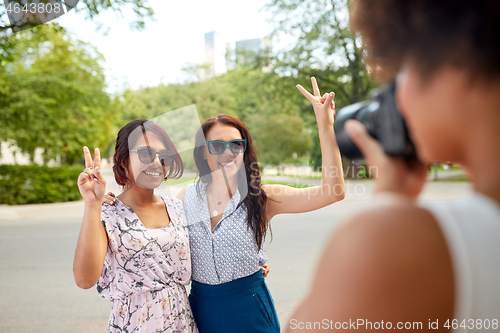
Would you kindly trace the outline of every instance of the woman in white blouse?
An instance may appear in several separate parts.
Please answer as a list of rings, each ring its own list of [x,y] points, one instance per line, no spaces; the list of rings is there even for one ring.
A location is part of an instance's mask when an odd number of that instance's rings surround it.
[[[194,155],[200,176],[200,181],[185,188],[178,196],[184,203],[189,229],[192,260],[192,284],[190,302],[200,332],[229,332],[280,332],[280,327],[272,299],[263,278],[260,268],[267,260],[263,247],[269,222],[275,215],[287,213],[303,213],[321,208],[343,199],[345,190],[340,154],[333,129],[335,106],[333,101],[334,93],[320,95],[316,80],[312,78],[314,96],[299,85],[297,87],[313,105],[318,125],[322,156],[322,185],[299,189],[281,185],[262,185],[256,155],[250,134],[244,124],[236,118],[223,114],[205,121],[198,133]]]

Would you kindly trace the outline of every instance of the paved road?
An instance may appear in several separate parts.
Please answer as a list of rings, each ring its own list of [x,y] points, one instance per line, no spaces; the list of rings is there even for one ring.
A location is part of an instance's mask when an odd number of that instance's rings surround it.
[[[83,205],[81,201],[63,204],[31,205],[19,207],[0,207],[0,332],[7,333],[38,332],[63,333],[80,332],[105,332],[111,303],[99,297],[95,289],[82,290],[75,286],[72,274],[72,262],[80,225]],[[367,204],[373,189],[373,181],[351,181],[347,183],[348,197],[342,202],[311,213],[278,216],[272,220],[273,241],[266,247],[271,271],[267,281],[274,298],[281,323],[285,327],[294,309],[306,293],[311,282],[318,256],[331,234],[347,216],[354,213]],[[465,196],[471,189],[470,183],[460,182],[453,183],[437,182],[426,185],[422,200],[448,199]]]
[[[321,178],[306,178],[283,176],[279,176],[275,175],[271,176],[267,175],[262,177],[264,180],[287,183],[291,184],[302,185],[321,185]],[[442,181],[452,180],[457,179],[462,179],[466,177],[463,170],[437,170],[439,171],[432,170],[432,172],[429,172],[427,177],[428,181],[435,181],[437,176],[437,180]]]

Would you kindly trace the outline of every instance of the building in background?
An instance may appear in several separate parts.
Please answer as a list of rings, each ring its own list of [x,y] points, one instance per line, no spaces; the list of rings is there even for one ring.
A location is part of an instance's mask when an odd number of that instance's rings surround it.
[[[255,66],[258,62],[264,72],[270,72],[273,68],[271,63],[270,58],[272,54],[272,39],[265,37],[263,38],[252,39],[236,41],[235,46],[235,52],[236,56],[235,63],[236,66],[247,65]]]
[[[252,39],[236,41],[235,46],[235,50],[237,53],[246,52],[252,53],[259,54],[259,53],[261,49],[261,39],[257,38],[258,39]]]
[[[226,43],[223,34],[219,32],[214,31],[212,32],[205,33],[205,60],[207,79],[215,75],[216,76],[227,72],[226,59]]]
[[[264,72],[270,72],[273,67],[270,61],[265,61],[272,56],[272,40],[266,37],[246,40],[241,40],[234,42],[229,42],[224,39],[224,34],[214,31],[205,33],[205,79],[215,76],[220,75],[239,66],[248,65],[254,67],[258,61]]]

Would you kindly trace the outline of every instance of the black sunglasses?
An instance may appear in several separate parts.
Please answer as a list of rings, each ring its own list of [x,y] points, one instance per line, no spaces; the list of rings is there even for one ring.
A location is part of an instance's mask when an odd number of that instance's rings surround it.
[[[246,147],[247,141],[244,139],[238,139],[227,142],[218,140],[216,140],[206,142],[210,155],[221,155],[225,150],[228,145],[230,150],[234,154],[240,154],[246,151]]]
[[[151,147],[144,146],[138,148],[134,150],[130,150],[130,152],[136,152],[138,155],[140,161],[145,164],[151,164],[155,159],[157,154],[162,165],[168,167],[173,163],[175,159],[175,155],[170,151],[166,149],[157,152]]]

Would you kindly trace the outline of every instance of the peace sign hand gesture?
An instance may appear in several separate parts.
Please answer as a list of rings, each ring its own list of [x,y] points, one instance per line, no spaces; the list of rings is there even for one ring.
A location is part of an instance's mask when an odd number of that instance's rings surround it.
[[[92,158],[89,150],[87,146],[83,147],[85,159],[85,170],[79,175],[78,180],[78,186],[81,194],[83,198],[86,203],[96,202],[100,205],[103,199],[105,191],[106,183],[104,178],[101,173],[101,163],[100,152],[98,148],[95,149],[95,158],[94,163],[92,168]]]
[[[332,129],[334,122],[334,117],[336,112],[334,100],[335,93],[331,92],[330,93],[326,93],[321,97],[320,92],[316,80],[313,76],[311,79],[314,95],[313,95],[300,85],[297,85],[297,87],[302,93],[311,103],[313,106],[316,117],[317,122],[319,127],[320,126],[326,125]]]

